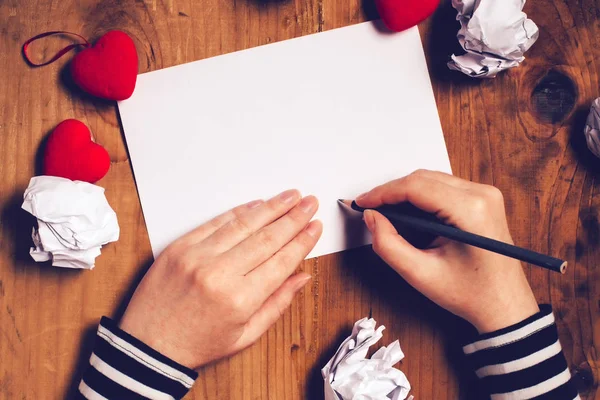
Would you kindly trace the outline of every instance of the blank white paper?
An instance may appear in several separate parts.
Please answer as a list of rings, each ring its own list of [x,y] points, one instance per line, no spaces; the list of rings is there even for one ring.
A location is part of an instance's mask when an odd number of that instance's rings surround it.
[[[394,34],[380,32],[373,22],[360,24],[241,51],[139,75],[133,97],[118,104],[152,249],[155,257],[173,240],[215,216],[239,204],[258,198],[265,199],[289,188],[299,188],[304,195],[315,194],[321,202],[318,217],[324,224],[323,235],[309,258],[370,243],[359,216],[350,216],[337,203],[337,198],[352,198],[374,186],[405,175],[418,168],[451,171],[421,42],[417,28]]]

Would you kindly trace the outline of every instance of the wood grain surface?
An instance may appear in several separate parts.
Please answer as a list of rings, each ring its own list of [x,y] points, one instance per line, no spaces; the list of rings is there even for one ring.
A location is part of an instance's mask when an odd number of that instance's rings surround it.
[[[65,69],[71,54],[48,67],[32,69],[22,60],[21,45],[27,38],[47,30],[69,30],[94,39],[110,29],[122,29],[134,38],[140,57],[140,73],[377,18],[371,0],[123,0],[0,0],[0,399],[63,399],[73,394],[91,351],[95,329],[101,315],[118,317],[141,276],[153,259],[115,104],[88,97],[72,86]],[[529,52],[525,64],[492,80],[471,80],[444,67],[449,54],[457,50],[455,11],[446,0],[433,17],[420,26],[443,128],[455,175],[497,186],[503,190],[514,240],[520,245],[567,259],[570,265],[565,277],[534,267],[525,267],[538,300],[554,305],[564,352],[584,399],[599,399],[600,293],[600,227],[598,221],[600,162],[587,151],[582,132],[589,105],[599,95],[600,39],[600,0],[537,0],[528,2],[525,10],[540,27],[540,39]],[[299,295],[288,312],[257,344],[234,357],[204,368],[189,399],[321,399],[323,387],[320,370],[355,321],[373,311],[373,316],[386,326],[384,344],[399,338],[407,358],[400,364],[412,383],[417,400],[476,398],[472,377],[464,369],[459,349],[460,322],[419,295],[379,261],[368,248],[306,261],[301,268],[314,276],[312,283]],[[79,118],[91,128],[96,141],[106,147],[113,162],[109,173],[101,182],[121,225],[121,240],[105,247],[94,271],[72,271],[35,263],[28,257],[32,219],[19,208],[30,177],[39,172],[40,147],[48,133],[65,118]],[[35,44],[31,52],[36,59],[47,58],[70,40],[58,37]]]

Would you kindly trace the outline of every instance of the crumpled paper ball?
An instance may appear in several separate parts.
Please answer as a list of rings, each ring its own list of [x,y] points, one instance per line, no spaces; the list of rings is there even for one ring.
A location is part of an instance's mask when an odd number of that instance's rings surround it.
[[[588,149],[596,156],[600,158],[600,98],[593,101],[586,123],[584,130],[585,135]]]
[[[65,178],[50,176],[32,177],[24,195],[23,209],[37,218],[37,227],[33,228],[32,237],[35,247],[31,248],[30,254],[35,261],[40,262],[52,260],[52,266],[69,268],[92,269],[95,263],[95,258],[100,255],[101,245],[118,240],[120,231],[116,215],[108,203],[103,188],[86,182],[69,180]]]
[[[411,388],[405,374],[392,367],[405,357],[397,340],[387,347],[383,346],[369,359],[365,358],[370,347],[378,342],[383,336],[382,332],[386,327],[382,325],[376,329],[376,321],[371,318],[363,318],[355,323],[351,336],[345,339],[335,354],[322,370],[322,375],[325,382],[325,400],[402,400],[406,399]],[[410,396],[409,400],[414,397]]]
[[[539,30],[537,26],[522,10],[525,4],[525,0],[452,0],[452,5],[458,11],[457,20],[462,24],[457,36],[461,45],[468,54],[457,56],[453,54],[448,65],[450,69],[459,71],[471,77],[484,78],[493,78],[501,71],[518,66],[525,59],[524,54],[535,42],[539,36]]]

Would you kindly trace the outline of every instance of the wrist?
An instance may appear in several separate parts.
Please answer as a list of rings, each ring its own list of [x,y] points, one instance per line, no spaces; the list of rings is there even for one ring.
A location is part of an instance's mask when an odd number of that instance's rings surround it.
[[[154,398],[154,393],[159,393],[163,397],[167,397],[171,399],[181,399],[188,393],[198,376],[198,373],[176,362],[127,332],[119,328],[116,322],[107,317],[102,317],[98,329],[94,349],[89,361],[90,365],[83,375],[81,383],[78,388],[82,398],[109,398],[122,399],[134,397],[139,397],[141,386],[143,390],[143,395]],[[97,375],[102,374],[102,379]]]
[[[162,329],[152,329],[151,324],[141,324],[134,320],[129,320],[126,313],[118,324],[118,328],[142,342],[164,356],[187,368],[194,370],[202,365],[198,365],[188,356],[190,352],[181,351],[182,346],[175,344],[170,340],[165,340],[164,335],[160,333],[165,331]]]
[[[490,308],[482,315],[469,321],[477,330],[479,334],[483,334],[500,330],[519,323],[524,320],[540,312],[538,304],[533,297],[527,301],[516,303],[508,304],[503,307],[497,308]]]

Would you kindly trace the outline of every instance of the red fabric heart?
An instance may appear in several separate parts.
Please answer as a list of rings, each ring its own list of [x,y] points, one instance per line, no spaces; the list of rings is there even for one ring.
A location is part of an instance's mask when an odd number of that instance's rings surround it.
[[[78,86],[88,93],[98,97],[113,100],[123,100],[129,98],[134,91],[138,70],[138,57],[134,42],[128,35],[120,31],[109,31],[98,40],[95,45],[80,52],[72,59],[70,68],[73,79]]]
[[[60,123],[53,131],[48,138],[45,150],[43,164],[44,174],[93,183],[105,176],[110,166],[110,159],[106,149],[92,141],[90,132],[86,125],[80,121],[73,119],[69,119]]]
[[[418,24],[430,16],[435,10],[439,4],[439,0],[375,0],[375,4],[382,19],[387,26],[392,30],[398,32],[408,29]]]

